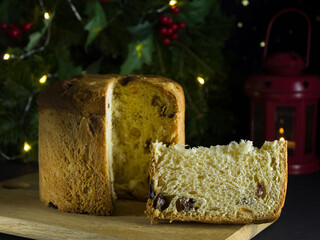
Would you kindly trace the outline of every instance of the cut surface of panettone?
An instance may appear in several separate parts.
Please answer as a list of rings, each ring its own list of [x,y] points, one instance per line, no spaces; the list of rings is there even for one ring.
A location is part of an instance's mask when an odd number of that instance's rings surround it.
[[[146,213],[153,223],[161,219],[172,221],[196,221],[212,223],[229,223],[236,224],[270,222],[276,220],[280,215],[285,199],[287,183],[287,148],[286,141],[265,142],[260,149],[253,146],[251,141],[242,141],[238,143],[234,142],[224,146],[213,146],[209,148],[202,147],[187,149],[181,144],[167,147],[165,144],[157,142],[152,145],[152,159],[150,169],[150,190]]]

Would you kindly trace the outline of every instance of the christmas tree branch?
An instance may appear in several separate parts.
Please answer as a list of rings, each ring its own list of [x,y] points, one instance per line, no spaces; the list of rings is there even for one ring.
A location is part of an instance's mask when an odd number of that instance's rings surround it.
[[[194,58],[205,67],[212,73],[214,74],[215,73],[214,69],[213,69],[205,62],[197,55],[187,46],[180,41],[177,41],[179,45],[183,48]]]
[[[19,84],[11,79],[12,78],[8,77],[4,80],[7,82],[16,86],[17,88],[22,90],[26,92],[31,95],[33,93],[22,85],[20,84]]]
[[[205,67],[213,74],[218,73],[220,75],[225,78],[227,77],[224,73],[218,72],[217,72],[213,69],[204,61],[195,53],[187,46],[180,41],[177,41],[179,45],[183,48],[195,59],[201,64]]]
[[[157,53],[159,60],[160,66],[162,74],[164,74],[166,71],[163,61],[163,59],[161,51],[159,44],[159,43],[158,41],[154,41],[156,42],[156,47],[157,51],[158,55]]]
[[[180,63],[180,82],[184,90],[184,92],[188,101],[193,109],[194,109],[198,116],[199,115],[201,114],[197,107],[194,103],[187,89],[188,89],[184,83],[183,78],[184,80],[184,60],[183,55],[181,52]]]

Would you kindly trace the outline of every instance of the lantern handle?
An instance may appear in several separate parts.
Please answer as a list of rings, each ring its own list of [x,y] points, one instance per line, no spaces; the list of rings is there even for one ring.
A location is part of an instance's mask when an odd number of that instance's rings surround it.
[[[267,52],[270,34],[271,29],[274,22],[279,16],[287,12],[295,12],[299,13],[304,16],[306,20],[308,25],[307,46],[307,51],[306,60],[304,68],[307,68],[309,64],[310,51],[311,33],[311,25],[309,17],[302,11],[298,9],[294,8],[289,8],[280,11],[276,14],[273,17],[270,21],[268,25],[266,36],[266,42],[263,55],[263,59],[265,59],[267,55]]]

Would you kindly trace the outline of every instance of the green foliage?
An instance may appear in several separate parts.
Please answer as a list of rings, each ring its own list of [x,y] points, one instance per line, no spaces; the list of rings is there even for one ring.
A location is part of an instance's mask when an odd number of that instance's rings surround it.
[[[44,25],[42,29],[39,31],[33,33],[29,35],[29,42],[25,48],[25,51],[29,51],[31,50],[38,45],[39,42],[42,37],[47,31],[48,27],[49,27],[54,17],[54,13],[52,13],[49,19],[44,19],[43,21]]]
[[[184,89],[186,102],[186,141],[190,146],[220,144],[229,141],[232,136],[234,117],[231,111],[232,97],[228,75],[229,69],[222,50],[230,32],[232,20],[221,11],[219,1],[201,0],[177,1],[181,12],[177,15],[172,15],[167,1],[158,0],[152,1],[137,0],[111,1],[104,3],[97,0],[84,1],[86,0],[72,1],[81,17],[81,22],[76,18],[68,2],[49,0],[44,3],[51,16],[50,21],[43,20],[43,12],[37,1],[3,0],[0,3],[0,22],[15,23],[18,27],[26,20],[34,23],[31,33],[23,33],[20,38],[15,40],[9,39],[0,32],[0,48],[2,53],[7,52],[17,57],[6,61],[1,61],[0,74],[0,152],[10,156],[19,156],[23,161],[36,160],[37,152],[37,137],[38,128],[36,99],[39,92],[47,85],[55,81],[85,72],[90,73],[153,74],[165,76],[179,82]],[[178,30],[179,39],[171,42],[169,46],[162,45],[162,36],[158,33],[161,15],[172,16],[175,22],[184,21],[187,26],[185,30]],[[37,52],[20,59],[20,55],[44,46],[49,27],[50,29],[50,40],[43,51]],[[45,84],[40,84],[39,79],[45,74],[49,76]],[[32,148],[27,152],[23,151],[23,146],[26,141]],[[200,85],[197,81],[198,76],[205,78],[205,85]]]
[[[87,40],[85,46],[86,49],[102,30],[104,28],[107,26],[107,22],[105,14],[103,9],[100,4],[101,3],[97,0],[93,0],[89,1],[87,6],[86,13],[90,18],[84,29],[88,31],[89,32]]]
[[[148,21],[144,21],[146,22],[140,23],[138,25],[131,27],[128,28],[129,33],[130,32],[134,39],[139,40],[141,40],[146,39],[152,30],[153,25]]]
[[[71,77],[82,73],[82,70],[81,66],[79,66],[75,67],[73,63],[69,60],[70,61],[66,61],[62,59],[59,59],[58,62],[58,68],[57,72],[59,79],[64,79],[69,78]]]
[[[129,44],[129,50],[127,58],[123,65],[121,67],[120,74],[129,74],[133,72],[133,70],[137,69],[141,69],[141,68],[144,63],[149,64],[151,63],[152,58],[152,54],[154,50],[154,45],[153,36],[150,34],[147,38],[141,41],[136,41]]]
[[[184,21],[188,26],[192,27],[196,24],[199,23],[203,23],[205,22],[205,18],[209,13],[211,9],[211,7],[214,1],[210,0],[194,0],[186,4],[181,6],[181,14],[176,15],[177,20],[182,21]]]

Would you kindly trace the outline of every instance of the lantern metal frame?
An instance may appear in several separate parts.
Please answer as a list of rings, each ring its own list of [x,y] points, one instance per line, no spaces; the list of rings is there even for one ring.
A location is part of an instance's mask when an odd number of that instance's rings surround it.
[[[266,43],[263,55],[263,62],[269,73],[267,74],[252,74],[248,79],[246,83],[246,91],[251,100],[250,103],[250,136],[254,143],[258,145],[262,144],[264,140],[271,141],[276,139],[276,112],[279,107],[295,108],[294,125],[295,135],[294,139],[288,139],[293,142],[288,142],[288,169],[290,174],[297,174],[313,172],[319,170],[319,160],[316,156],[316,132],[317,122],[318,100],[320,97],[320,78],[315,75],[300,74],[301,70],[307,68],[309,64],[310,49],[311,29],[310,19],[305,13],[297,9],[289,8],[278,12],[271,20],[268,26],[266,37]],[[284,53],[276,54],[267,58],[267,52],[271,28],[275,20],[281,15],[287,12],[296,12],[304,16],[307,21],[308,27],[307,53],[305,63],[299,55]],[[258,105],[263,108],[259,110],[262,115],[258,117],[262,122],[258,123],[255,117]],[[307,119],[307,111],[310,111],[312,105],[312,119]],[[257,123],[260,127],[260,132],[257,133]],[[290,152],[294,145],[293,156]],[[260,141],[255,135],[260,134]],[[308,142],[311,146],[306,145]]]

